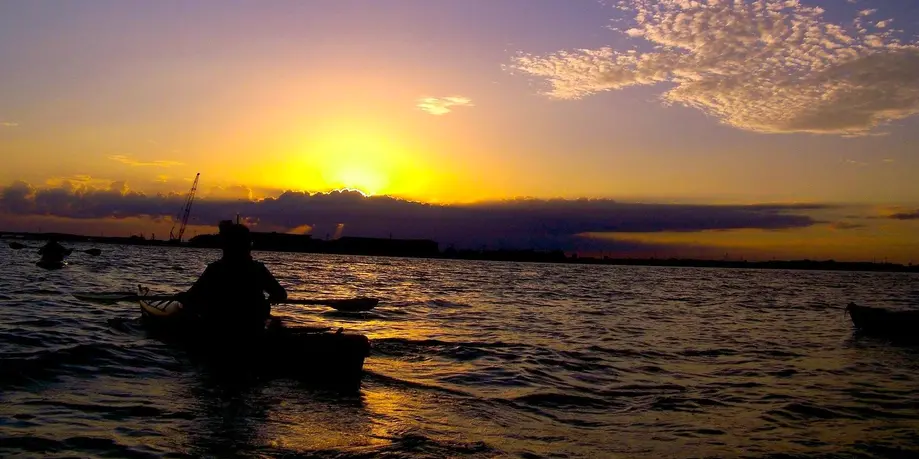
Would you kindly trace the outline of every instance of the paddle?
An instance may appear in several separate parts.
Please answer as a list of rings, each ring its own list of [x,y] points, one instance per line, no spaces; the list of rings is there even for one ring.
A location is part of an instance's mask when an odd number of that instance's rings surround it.
[[[95,248],[91,248],[93,249],[77,250],[77,252],[85,253],[92,256],[98,256],[102,253],[101,249]],[[28,248],[30,247],[17,242],[9,242],[9,247],[15,250]],[[67,255],[70,255],[75,249],[66,249]]]
[[[380,301],[374,298],[352,298],[350,299],[288,299],[279,303],[280,304],[315,305],[323,305],[328,306],[340,311],[355,312],[372,310]],[[176,297],[171,295],[134,295],[118,293],[89,293],[85,294],[71,294],[75,298],[86,301],[106,303],[113,303],[127,301],[137,301],[141,300],[154,301],[171,301],[176,300]]]
[[[362,297],[363,298],[341,299],[288,299],[279,304],[316,305],[326,305],[341,311],[367,311],[372,309],[379,303],[379,299]]]

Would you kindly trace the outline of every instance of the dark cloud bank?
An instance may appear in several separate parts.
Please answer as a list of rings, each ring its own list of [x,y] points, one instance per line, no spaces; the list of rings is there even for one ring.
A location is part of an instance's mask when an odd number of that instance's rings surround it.
[[[822,205],[688,205],[625,203],[608,200],[545,200],[527,199],[465,205],[431,205],[382,196],[369,198],[350,191],[312,194],[287,191],[277,197],[256,201],[201,199],[196,201],[192,212],[194,224],[215,225],[218,220],[232,218],[238,213],[262,231],[285,231],[309,224],[316,238],[336,233],[336,225],[344,224],[342,235],[357,236],[435,239],[445,248],[453,244],[458,248],[515,248],[601,250],[621,250],[640,249],[641,244],[582,237],[583,233],[618,232],[644,232],[761,229],[775,230],[801,228],[820,223],[804,213],[827,207]],[[156,219],[172,218],[181,208],[185,197],[179,194],[149,195],[131,191],[121,182],[106,190],[66,185],[62,188],[36,189],[23,182],[18,182],[0,190],[0,214],[25,216],[46,215],[78,219],[145,217]]]
[[[919,210],[911,212],[904,212],[892,214],[888,218],[892,219],[901,220],[919,220]]]

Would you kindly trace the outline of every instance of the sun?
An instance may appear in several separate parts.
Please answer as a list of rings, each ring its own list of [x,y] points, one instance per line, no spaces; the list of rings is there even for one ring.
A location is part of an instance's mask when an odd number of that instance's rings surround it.
[[[367,195],[375,195],[386,192],[390,186],[393,176],[398,173],[397,169],[399,150],[384,138],[366,133],[352,132],[347,135],[338,135],[331,138],[321,148],[322,155],[318,162],[327,185],[336,189],[345,188],[359,190]]]
[[[385,173],[378,169],[363,166],[359,164],[351,164],[349,165],[344,165],[338,170],[332,174],[333,178],[332,183],[340,183],[340,188],[358,191],[367,196],[377,195],[385,191],[388,183]]]
[[[425,199],[432,188],[442,181],[441,177],[445,175],[426,146],[396,127],[372,120],[351,119],[329,120],[311,124],[282,143],[285,152],[278,164],[257,173],[271,178],[275,185],[307,192],[322,192],[336,190],[355,190],[367,196],[383,195],[410,199]]]
[[[425,187],[431,174],[415,154],[389,130],[373,124],[355,122],[347,123],[342,121],[313,127],[306,140],[298,146],[298,164],[314,172],[309,175],[292,171],[286,172],[299,176],[301,180],[311,182],[299,184],[305,188],[330,190],[341,189],[357,190],[367,196],[420,191]]]

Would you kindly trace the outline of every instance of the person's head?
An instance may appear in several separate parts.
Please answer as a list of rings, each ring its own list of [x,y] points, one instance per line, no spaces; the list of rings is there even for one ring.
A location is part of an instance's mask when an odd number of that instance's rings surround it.
[[[251,237],[249,229],[245,225],[234,223],[229,220],[220,221],[219,228],[219,235],[223,252],[225,258],[234,258],[249,257],[251,250]]]

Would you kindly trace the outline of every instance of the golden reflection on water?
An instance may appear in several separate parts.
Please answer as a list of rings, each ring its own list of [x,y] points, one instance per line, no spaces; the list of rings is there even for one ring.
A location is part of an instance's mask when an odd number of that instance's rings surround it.
[[[262,442],[266,445],[274,448],[297,451],[308,451],[338,449],[385,444],[387,442],[375,435],[374,423],[363,413],[348,409],[346,415],[335,409],[317,411],[279,407],[268,414],[267,430],[261,434]]]
[[[349,449],[387,445],[407,431],[411,426],[405,422],[414,413],[429,411],[423,405],[409,395],[397,391],[377,390],[363,390],[357,405],[345,404],[336,407],[336,401],[329,401],[323,410],[311,410],[294,403],[283,403],[271,412],[268,417],[269,430],[262,434],[262,441],[266,446],[299,452],[336,449]]]

